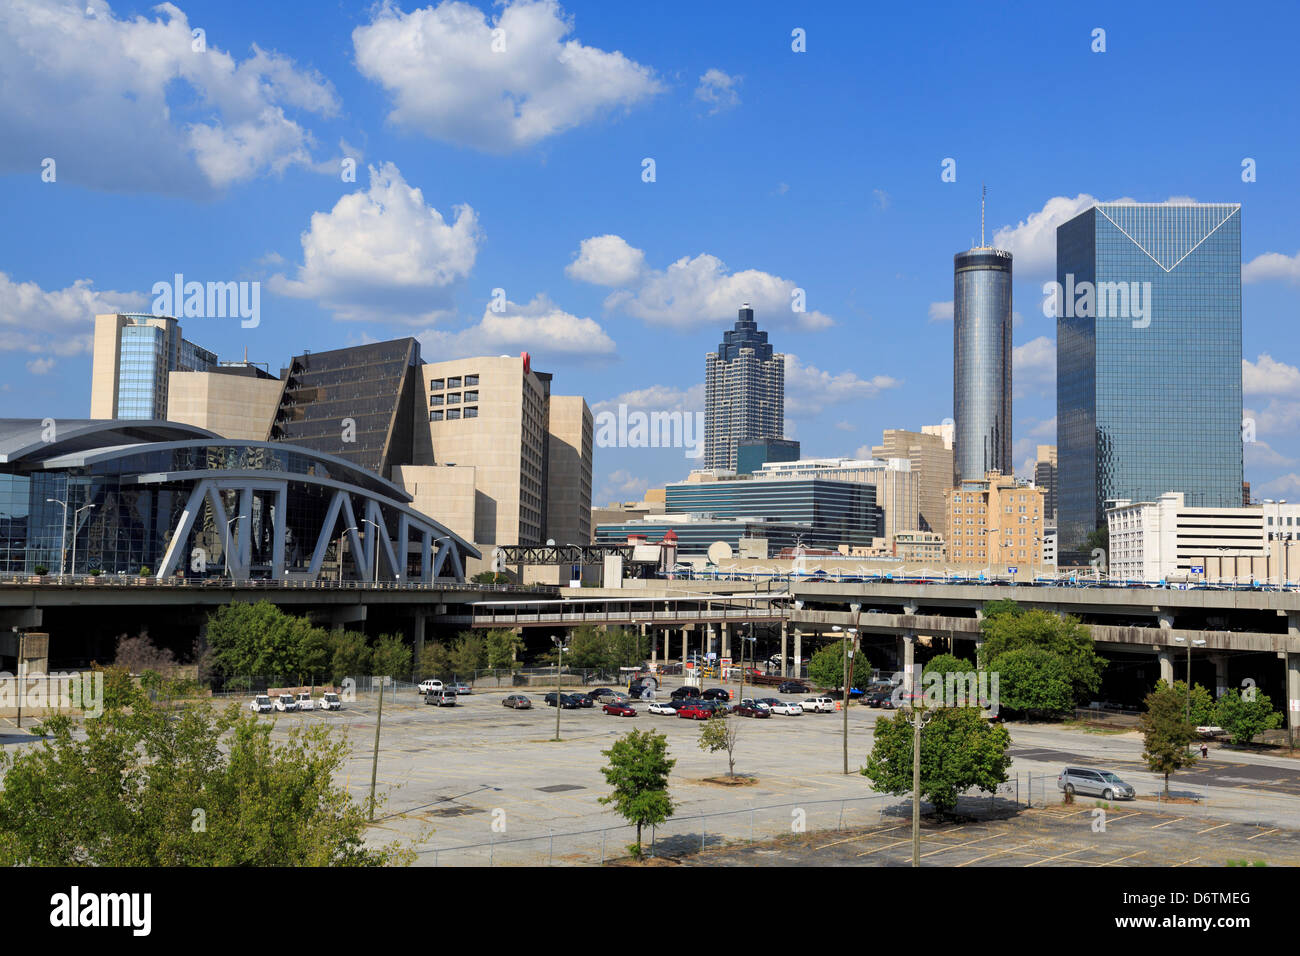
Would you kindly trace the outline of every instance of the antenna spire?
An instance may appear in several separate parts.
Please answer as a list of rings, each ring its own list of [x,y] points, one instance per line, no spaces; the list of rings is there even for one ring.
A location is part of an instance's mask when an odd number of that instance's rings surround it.
[[[981,213],[981,248],[985,248],[985,206],[987,189],[986,184],[982,184]]]

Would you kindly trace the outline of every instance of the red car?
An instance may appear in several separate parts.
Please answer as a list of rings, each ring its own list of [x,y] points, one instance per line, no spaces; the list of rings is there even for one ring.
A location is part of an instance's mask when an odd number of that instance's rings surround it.
[[[706,720],[712,717],[714,710],[710,707],[705,707],[692,703],[678,708],[677,713],[678,717],[699,720]]]
[[[629,705],[612,702],[603,705],[602,709],[604,713],[616,716],[627,717],[633,717],[637,716],[636,710]]]

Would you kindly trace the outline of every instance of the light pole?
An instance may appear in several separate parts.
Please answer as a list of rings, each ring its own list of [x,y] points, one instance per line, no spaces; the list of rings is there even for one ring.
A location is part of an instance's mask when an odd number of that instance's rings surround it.
[[[224,551],[226,575],[234,579],[230,567],[229,557],[230,555],[230,525],[234,522],[239,520],[240,516],[237,515],[226,521],[226,530]]]
[[[912,853],[912,867],[919,867],[920,850],[919,830],[920,808],[920,764],[921,732],[924,725],[929,722],[933,715],[921,713],[916,706],[915,695],[911,703],[911,721],[913,728],[913,744],[912,749],[913,771]]]
[[[844,651],[844,663],[842,715],[843,774],[848,775],[848,709],[850,686],[852,679],[852,658],[853,652],[849,646],[850,639],[856,645],[861,607],[860,603],[854,603],[849,606],[854,614],[854,626],[846,631],[837,625],[833,626],[834,631],[843,631],[845,636]]]
[[[1189,726],[1191,725],[1190,712],[1190,702],[1192,689],[1191,674],[1191,649],[1193,645],[1202,646],[1206,644],[1206,641],[1202,639],[1196,639],[1189,642],[1184,637],[1174,637],[1175,642],[1187,644],[1187,664],[1186,697],[1185,718]]]
[[[794,666],[795,670],[793,676],[789,671],[789,664],[788,660],[782,661],[783,671],[783,676],[789,677],[791,676],[797,679],[802,679],[801,664],[797,653]],[[794,607],[795,611],[801,611],[804,606],[804,600],[794,600]]]
[[[379,525],[370,519],[362,519],[364,523],[369,524],[375,528],[375,538],[372,544],[372,549],[374,553],[374,568],[372,582],[376,587],[378,584],[379,542]]]
[[[564,637],[559,635],[554,635],[550,638],[557,648],[556,682],[556,728],[554,740],[560,742],[560,712],[562,708],[561,674],[562,662],[562,655],[566,645]]]
[[[77,524],[80,513],[95,508],[95,503],[90,503],[76,510],[73,517],[73,534],[71,560],[71,573],[75,578],[76,569],[75,564],[77,537]]]
[[[737,700],[738,704],[743,697],[744,682],[745,674],[744,670],[745,664],[745,648],[746,642],[754,643],[756,639],[753,634],[753,622],[748,623],[749,636],[740,638],[742,654],[741,659],[739,690]],[[751,647],[751,661],[754,656],[753,649]]]
[[[65,572],[66,548],[67,502],[52,498],[46,498],[47,502],[58,504],[63,508],[63,518],[61,526],[60,570],[59,573],[61,579]]]

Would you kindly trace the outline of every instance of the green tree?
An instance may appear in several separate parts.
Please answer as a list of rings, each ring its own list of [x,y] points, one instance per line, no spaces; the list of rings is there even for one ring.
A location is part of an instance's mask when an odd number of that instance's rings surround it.
[[[5,786],[0,795],[0,866],[338,866],[410,863],[414,854],[393,844],[377,849],[365,847],[366,812],[334,781],[347,759],[347,744],[324,726],[292,728],[282,744],[271,739],[271,724],[242,714],[237,704],[219,713],[207,702],[179,710],[138,702],[128,710],[114,706],[96,720],[77,723],[60,714],[41,725],[46,738],[32,747],[0,756]]]
[[[728,776],[734,776],[734,755],[739,736],[740,720],[730,719],[721,714],[715,713],[701,727],[698,741],[700,749],[712,753],[725,750],[728,760]]]
[[[613,667],[632,667],[642,665],[648,656],[649,646],[649,638],[637,630],[620,628],[611,632],[609,641],[613,657]]]
[[[466,631],[459,634],[449,651],[449,662],[451,670],[455,675],[471,680],[475,672],[488,668],[489,654],[487,639],[481,632]]]
[[[1248,690],[1249,700],[1235,688],[1231,688],[1219,699],[1214,710],[1217,725],[1228,731],[1234,744],[1243,746],[1249,745],[1257,734],[1282,726],[1283,714],[1274,710],[1269,697],[1255,688]]]
[[[223,606],[208,618],[207,641],[217,669],[225,675],[246,675],[287,678],[300,672],[300,642],[311,627],[305,620],[285,614],[270,602],[262,600],[253,604],[235,603]]]
[[[809,678],[815,686],[826,688],[840,688],[844,682],[845,666],[843,640],[827,645],[814,653],[809,662],[808,669]]]
[[[1024,647],[1001,654],[991,661],[988,670],[998,675],[999,702],[1001,707],[1035,716],[1060,716],[1068,713],[1073,707],[1073,697],[1065,665],[1060,657],[1041,647]]]
[[[1145,698],[1146,712],[1142,715],[1140,724],[1144,737],[1143,757],[1151,771],[1164,775],[1165,797],[1169,798],[1169,776],[1181,768],[1195,764],[1196,758],[1189,748],[1196,735],[1194,727],[1188,722],[1186,712],[1187,697],[1185,689],[1172,686],[1161,679],[1155,689]]]
[[[1109,526],[1104,526],[1094,530],[1088,534],[1084,542],[1084,547],[1089,553],[1099,550],[1108,556],[1109,552]]]
[[[489,629],[485,637],[487,651],[486,655],[485,666],[492,669],[516,669],[521,666],[517,659],[517,654],[524,649],[524,640],[510,629]]]
[[[323,627],[309,627],[299,641],[299,664],[300,672],[312,678],[321,678],[330,674],[334,647],[331,632]]]
[[[411,674],[412,660],[412,650],[404,641],[400,635],[384,634],[377,639],[371,655],[371,675],[376,676],[385,676],[397,679],[403,679]]]
[[[965,675],[973,672],[977,669],[972,663],[949,653],[945,653],[936,656],[924,665],[922,678],[932,674],[942,676],[952,673]]]
[[[341,683],[345,677],[370,674],[371,651],[363,634],[353,631],[337,631],[332,634],[333,649],[331,667],[332,681],[336,684]]]
[[[454,670],[451,660],[451,651],[443,642],[434,642],[426,645],[421,657],[418,677],[422,680],[427,679],[441,679],[448,680],[453,676]],[[467,679],[471,675],[465,675]]]
[[[1011,759],[1007,752],[1011,738],[1005,727],[986,721],[975,707],[950,707],[929,711],[931,719],[922,729],[920,751],[920,792],[941,816],[955,809],[959,794],[973,787],[992,793],[1006,780]],[[870,779],[875,790],[896,795],[911,794],[913,777],[913,727],[906,714],[901,712],[891,717],[877,719],[874,732],[875,744],[861,773]]]
[[[571,666],[578,669],[586,669],[604,672],[612,671],[616,667],[614,651],[609,633],[601,628],[589,625],[582,625],[572,631],[569,642],[569,648],[565,655]]]
[[[485,584],[507,584],[511,582],[510,576],[505,572],[496,572],[489,570],[484,570],[472,576],[470,580],[472,583]]]
[[[1064,665],[1072,696],[1077,701],[1084,700],[1099,688],[1106,661],[1097,654],[1089,630],[1075,618],[1036,609],[1027,611],[1010,601],[997,601],[986,605],[980,627],[984,640],[979,657],[981,667],[988,669],[988,663],[1005,653],[1026,648],[1041,648],[1059,657]]]
[[[1214,696],[1204,686],[1197,684],[1192,687],[1190,706],[1191,721],[1194,726],[1207,726],[1214,725],[1216,721]],[[1179,682],[1175,685],[1179,687],[1185,692],[1186,688],[1185,682]]]
[[[612,804],[621,816],[636,827],[636,842],[631,849],[634,856],[641,857],[642,830],[644,826],[662,823],[673,815],[674,807],[668,792],[668,776],[677,760],[669,758],[665,735],[634,730],[614,743],[610,749],[601,752],[609,761],[609,765],[600,769],[606,781],[614,790],[610,795],[598,799],[603,804]]]

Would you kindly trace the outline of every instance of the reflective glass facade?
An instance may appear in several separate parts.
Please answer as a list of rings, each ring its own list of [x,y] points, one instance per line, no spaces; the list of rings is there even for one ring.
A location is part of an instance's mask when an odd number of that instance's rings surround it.
[[[182,338],[181,329],[174,318],[144,314],[122,314],[119,319],[123,323],[118,331],[116,400],[113,415],[120,419],[160,420],[167,418],[168,386],[168,373],[172,371],[206,371],[217,366],[218,358],[216,354]]]
[[[981,479],[990,471],[1012,474],[1012,254],[992,249],[974,249],[954,256],[954,375],[953,379],[954,439],[954,480]]]
[[[770,480],[765,479],[670,484],[666,486],[666,512],[681,514],[706,514],[721,518],[747,518],[804,526],[807,530],[804,541],[806,545],[832,548],[842,544],[859,547],[870,547],[872,538],[882,536],[883,516],[877,505],[875,486],[867,483],[813,479]]]
[[[1057,324],[1058,492],[1060,540],[1063,551],[1080,547],[1088,532],[1105,525],[1104,502],[1115,497],[1149,502],[1170,491],[1184,492],[1188,506],[1238,506],[1242,501],[1240,207],[1235,204],[1099,204],[1057,229],[1057,281],[1065,292]],[[1084,281],[1091,284],[1094,300],[1086,311],[1080,298]]]
[[[405,339],[297,356],[283,375],[287,381],[271,434],[273,440],[289,442],[346,459],[360,467],[379,474],[388,474],[389,465],[411,463],[416,399],[423,401],[417,390],[416,367],[421,363],[419,345],[414,338]]]

